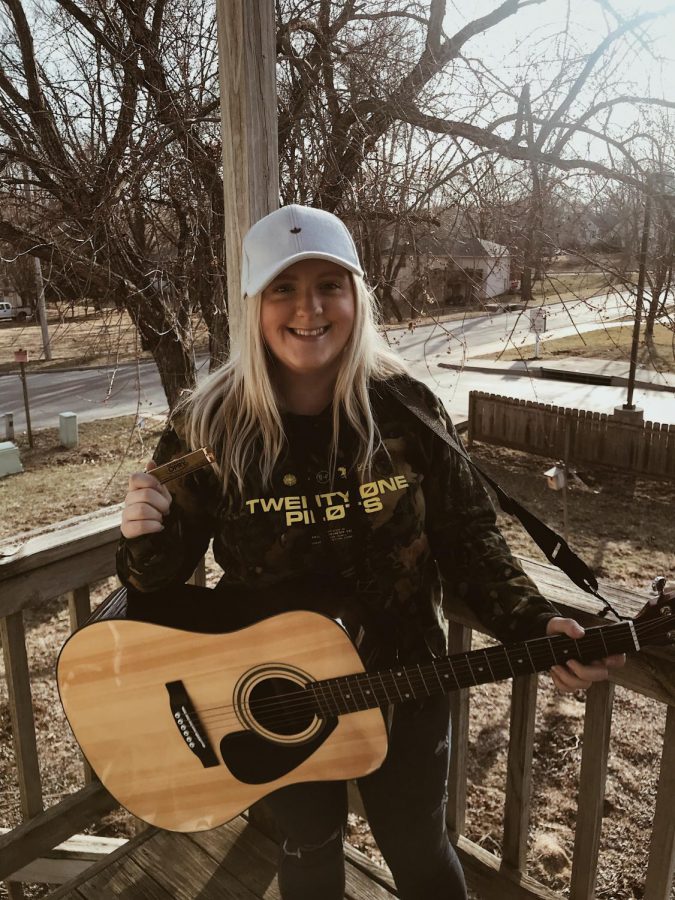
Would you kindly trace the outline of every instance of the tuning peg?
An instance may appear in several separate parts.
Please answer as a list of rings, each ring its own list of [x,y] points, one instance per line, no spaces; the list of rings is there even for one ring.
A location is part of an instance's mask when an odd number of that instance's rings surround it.
[[[659,601],[663,594],[667,580],[664,576],[657,576],[652,580],[651,587],[657,596],[649,600],[650,604],[655,605]]]

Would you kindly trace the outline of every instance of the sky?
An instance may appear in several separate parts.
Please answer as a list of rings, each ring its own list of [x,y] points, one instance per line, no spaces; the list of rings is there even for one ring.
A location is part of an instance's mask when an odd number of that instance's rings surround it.
[[[616,44],[616,52],[606,55],[595,70],[598,80],[607,79],[611,86],[603,97],[622,95],[650,96],[675,102],[675,0],[545,0],[540,3],[533,2],[486,33],[475,36],[464,47],[465,55],[481,62],[497,86],[501,81],[510,88],[510,96],[498,95],[492,110],[485,110],[484,125],[496,116],[515,113],[517,101],[513,97],[525,80],[531,84],[534,110],[539,87],[548,86],[561,68],[556,62],[555,56],[585,55],[597,46],[609,32],[617,28],[620,20],[666,10],[666,15],[644,23],[636,33],[631,33]],[[503,0],[448,0],[444,28],[446,35],[452,35],[469,21],[489,13],[499,6]],[[619,139],[634,127],[639,131],[652,131],[653,126],[644,127],[645,119],[639,119],[639,128],[635,125],[640,114],[633,104],[622,104],[612,111],[611,132]],[[593,139],[576,136],[573,142],[577,153],[605,160],[607,147]],[[585,108],[594,101],[593,86],[589,80],[589,89],[580,98],[580,107]],[[564,72],[575,77],[580,69],[567,66]],[[528,60],[537,60],[539,75],[528,64]],[[558,103],[569,87],[569,83],[562,85]],[[456,102],[459,92],[457,83],[452,95]],[[675,122],[675,108],[667,114]],[[472,86],[468,84],[466,97],[470,96]],[[512,125],[507,127],[504,136],[509,136]]]
[[[642,26],[640,40],[631,37],[630,43],[639,53],[639,59],[629,54],[625,64],[625,76],[643,91],[675,101],[675,2],[667,0],[602,0],[547,0],[542,3],[528,6],[485,35],[476,37],[467,46],[468,51],[491,61],[497,71],[506,71],[522,61],[530,49],[536,51],[546,40],[563,30],[569,15],[570,37],[584,48],[594,47],[607,32],[615,27],[618,17],[628,18],[634,14],[654,13],[660,10],[669,10],[669,14]],[[451,34],[469,20],[488,13],[500,5],[499,0],[474,0],[470,4],[460,0],[449,0],[444,27],[447,34]],[[608,7],[616,13],[616,18],[607,12]]]

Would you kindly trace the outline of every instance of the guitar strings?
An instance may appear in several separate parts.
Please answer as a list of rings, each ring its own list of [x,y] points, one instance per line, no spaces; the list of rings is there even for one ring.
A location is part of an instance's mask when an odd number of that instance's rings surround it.
[[[253,709],[259,717],[270,711],[271,716],[264,716],[265,726],[272,727],[277,723],[291,724],[295,720],[306,719],[310,714],[324,716],[321,702],[332,714],[337,715],[410,699],[401,693],[395,673],[404,673],[413,695],[431,696],[450,692],[460,687],[456,674],[462,679],[468,674],[475,683],[486,683],[475,680],[474,669],[466,655],[438,659],[435,664],[419,665],[416,671],[408,666],[386,670],[376,673],[355,673],[351,676],[340,676],[355,679],[354,686],[363,696],[366,706],[362,708],[354,689],[350,687],[350,695],[345,695],[342,691],[347,685],[338,683],[340,678],[311,682],[308,686],[255,703]],[[523,650],[519,648],[490,647],[482,651],[469,651],[484,656],[493,680],[509,679],[514,674],[509,655]],[[204,723],[214,724],[240,720],[233,705],[227,704],[195,710],[190,706],[187,710],[194,712]],[[542,639],[543,644],[525,652],[537,668],[543,663],[541,671],[547,669],[550,656],[555,655],[549,645],[550,641]],[[584,638],[584,651],[595,656],[605,655],[609,649],[600,633]],[[448,685],[440,683],[441,689],[428,690],[427,679],[435,682],[447,667],[458,683],[447,692]],[[489,659],[490,650],[501,663],[508,662],[509,670],[495,675]],[[363,688],[356,680],[371,684],[373,704],[365,695]],[[562,649],[563,644],[576,643],[574,639],[558,634],[557,646]],[[340,711],[340,706],[351,706],[354,699],[358,702],[356,709]],[[641,623],[640,632],[646,634],[648,623]],[[663,629],[662,621],[657,623],[656,634]],[[340,696],[337,703],[331,682]],[[373,685],[371,679],[379,680],[382,687]],[[478,663],[480,657],[474,656],[471,661]],[[384,693],[383,699],[378,697],[380,690]],[[611,643],[613,635],[606,634]],[[494,657],[495,669],[498,661]]]
[[[308,686],[285,694],[280,694],[255,704],[256,714],[261,715],[270,710],[277,713],[276,722],[288,721],[289,712],[308,714],[313,711],[323,715],[320,700],[336,715],[359,710],[355,709],[339,710],[340,703],[336,702],[331,683],[335,683],[342,706],[349,705],[354,698],[354,691],[349,695],[344,695],[338,678],[312,682]],[[406,672],[406,678],[414,696],[419,692],[427,696],[449,693],[462,687],[455,676],[455,672],[463,679],[468,673],[474,685],[487,682],[476,680],[472,666],[465,656],[438,659],[435,666],[431,664]],[[366,709],[414,698],[402,695],[395,677],[396,672],[403,672],[410,667],[385,670],[377,673],[356,673],[352,676],[340,676],[344,678],[353,677],[369,683],[373,692],[374,703],[367,702]],[[232,705],[221,705],[193,711],[205,722],[214,723],[228,719],[239,720]],[[457,683],[447,691],[447,685],[442,685],[442,690],[429,691],[425,677],[437,680],[437,671],[444,675],[442,666],[449,668]],[[593,636],[584,649],[596,657],[608,651],[600,636]],[[540,672],[549,667],[549,652],[545,651],[544,655],[535,652],[527,654]],[[487,681],[506,680],[516,674],[509,663],[509,668]],[[481,652],[485,657],[490,650],[498,652],[502,665],[505,657],[502,647],[492,647]],[[379,686],[374,688],[371,679],[379,680],[385,697],[378,699]],[[274,724],[275,719],[265,717],[266,724]],[[598,643],[597,651],[592,647],[592,643]],[[212,709],[213,715],[202,715]],[[494,676],[493,668],[488,665],[490,673]],[[540,670],[535,660],[543,664]],[[357,684],[359,691],[363,694],[363,688]],[[469,681],[464,687],[473,686]],[[566,639],[573,644],[575,639]],[[415,683],[413,687],[411,676]]]

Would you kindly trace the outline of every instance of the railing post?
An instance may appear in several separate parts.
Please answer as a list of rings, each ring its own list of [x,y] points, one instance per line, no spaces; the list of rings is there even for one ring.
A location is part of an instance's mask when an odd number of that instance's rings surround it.
[[[525,871],[527,856],[527,843],[530,814],[530,804],[538,676],[535,674],[516,678],[513,682],[504,815],[503,858],[505,864],[520,871]]]
[[[667,716],[656,803],[644,897],[648,900],[670,900],[675,870],[675,818],[673,814],[673,800],[675,796],[675,706],[669,705],[667,709]]]
[[[592,684],[587,693],[578,799],[578,812],[569,900],[594,900],[598,861],[598,854],[602,822],[614,691],[614,685],[607,681]]]
[[[13,739],[19,784],[22,818],[27,820],[43,811],[43,802],[30,683],[30,675],[27,658],[23,614],[19,612],[3,618],[0,622],[4,660],[7,680]],[[7,884],[8,900],[23,900],[24,894],[21,884]]]
[[[91,601],[89,584],[76,588],[68,594],[69,617],[71,632],[74,632],[84,624],[91,614]],[[95,778],[92,768],[83,756],[83,766],[84,780],[86,784],[91,783]]]
[[[28,819],[43,811],[43,804],[40,773],[38,759],[29,670],[26,649],[23,616],[20,611],[1,619],[1,629],[4,658],[7,677],[9,700],[20,793],[22,817]]]
[[[448,801],[446,822],[453,841],[464,832],[466,811],[469,714],[469,689],[452,692],[450,696],[452,723],[450,764],[448,784]],[[472,632],[470,628],[450,622],[449,632],[449,654],[468,652],[471,648]]]

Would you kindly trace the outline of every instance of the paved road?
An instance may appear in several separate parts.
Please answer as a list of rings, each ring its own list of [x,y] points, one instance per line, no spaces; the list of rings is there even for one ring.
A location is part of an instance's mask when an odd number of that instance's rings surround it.
[[[131,414],[138,410],[141,414],[164,414],[167,410],[166,400],[154,362],[146,361],[137,366],[133,364],[108,369],[104,368],[28,373],[27,378],[32,428],[57,427],[59,412],[76,412],[80,422]],[[1,375],[0,380],[0,412],[13,412],[16,431],[24,431],[26,427],[21,382],[18,375]]]
[[[501,349],[509,337],[517,343],[532,340],[527,317],[520,313],[509,313],[419,327],[412,331],[389,331],[388,336],[411,366],[413,372],[440,393],[454,418],[459,421],[467,417],[469,391],[475,389],[580,408],[609,412],[625,401],[625,389],[555,382],[505,375],[443,370],[437,364],[441,361],[457,362]],[[58,426],[58,412],[76,412],[81,422],[133,413],[165,415],[167,407],[157,370],[150,360],[137,366],[132,364],[119,367],[28,374],[32,425],[36,428]],[[600,297],[590,301],[547,307],[549,334],[553,336],[607,326],[614,317],[626,314],[628,309],[623,299]],[[640,389],[636,391],[635,402],[644,408],[646,418],[675,424],[675,395]],[[26,430],[20,381],[17,375],[0,376],[0,412],[13,412],[16,431]],[[206,371],[206,360],[201,360],[202,371]]]
[[[508,346],[523,347],[534,343],[534,336],[530,331],[529,311],[520,311],[417,327],[413,331],[389,332],[390,339],[395,342],[405,359],[413,363],[420,359],[442,353],[442,359],[453,361],[497,352]],[[547,330],[542,339],[564,337],[582,331],[589,331],[611,326],[618,318],[632,314],[625,295],[605,295],[586,300],[552,304],[546,307],[547,321]]]

